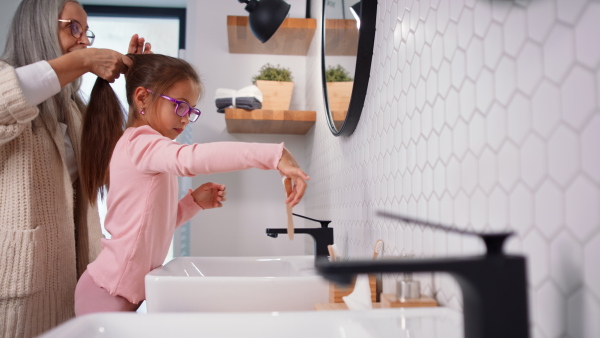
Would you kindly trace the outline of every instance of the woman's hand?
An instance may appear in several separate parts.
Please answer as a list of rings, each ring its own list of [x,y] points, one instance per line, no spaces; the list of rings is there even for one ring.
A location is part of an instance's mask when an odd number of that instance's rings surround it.
[[[134,62],[128,57],[120,53],[110,49],[102,49],[88,48],[87,51],[93,55],[90,59],[91,65],[90,73],[91,72],[107,81],[111,83],[118,79],[121,74],[126,73],[128,69]]]
[[[145,39],[143,37],[139,37],[138,34],[134,34],[131,39],[129,45],[128,50],[128,54],[152,54],[151,45],[150,43],[145,43]]]
[[[218,208],[222,207],[222,202],[226,201],[226,196],[225,185],[216,184],[216,183],[209,182],[202,185],[192,192],[191,188],[189,191],[192,196],[194,200],[198,205],[204,209]]]
[[[283,176],[285,176],[291,179],[293,184],[292,193],[288,196],[286,200],[286,204],[288,204],[292,207],[298,204],[302,198],[305,192],[307,185],[305,181],[310,179],[308,175],[301,170],[295,159],[291,153],[284,147],[283,153],[277,168]]]
[[[60,82],[61,88],[88,72],[92,72],[99,77],[109,82],[113,82],[132,65],[132,60],[128,57],[120,53],[110,49],[86,48],[70,52],[57,58],[48,61],[51,66],[54,70]]]

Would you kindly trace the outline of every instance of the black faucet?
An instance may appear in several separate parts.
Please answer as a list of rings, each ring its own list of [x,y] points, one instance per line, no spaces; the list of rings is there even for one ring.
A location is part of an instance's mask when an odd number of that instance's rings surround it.
[[[463,257],[401,260],[402,259],[384,258],[379,260],[336,262],[330,263],[324,260],[319,260],[317,267],[318,272],[330,281],[345,285],[349,285],[356,274],[367,273],[438,272],[449,272],[457,281],[461,288],[463,296],[464,330],[466,338],[529,338],[527,286],[526,279],[526,258],[520,255],[507,255],[501,250],[505,239],[512,235],[512,232],[496,233],[480,233],[468,231],[383,212],[379,212],[378,215],[406,222],[464,234],[479,236],[485,243],[487,251],[484,255]]]
[[[328,256],[328,245],[333,245],[333,229],[328,227],[328,226],[331,221],[318,220],[294,213],[292,215],[299,217],[320,223],[321,227],[319,228],[294,228],[294,234],[308,234],[312,236],[314,240],[315,256],[315,263],[320,257],[327,258]],[[287,229],[283,228],[267,228],[266,230],[267,236],[277,238],[279,234],[288,234]]]

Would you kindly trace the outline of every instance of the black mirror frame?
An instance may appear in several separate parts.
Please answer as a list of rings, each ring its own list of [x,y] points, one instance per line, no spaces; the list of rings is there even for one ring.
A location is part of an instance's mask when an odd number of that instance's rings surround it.
[[[326,115],[329,128],[333,135],[338,136],[350,136],[354,131],[359,121],[363,109],[369,82],[372,61],[376,27],[377,9],[378,0],[361,0],[361,20],[359,34],[357,56],[355,71],[354,82],[348,112],[342,127],[338,130],[335,126],[329,107],[325,74],[325,21],[326,0],[323,1],[321,40],[321,61],[322,83]]]

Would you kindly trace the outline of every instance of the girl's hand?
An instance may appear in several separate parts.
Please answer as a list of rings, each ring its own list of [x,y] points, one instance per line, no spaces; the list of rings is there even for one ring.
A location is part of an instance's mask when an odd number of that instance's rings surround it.
[[[128,50],[128,54],[152,54],[151,48],[151,44],[149,43],[145,43],[145,39],[143,37],[139,37],[138,34],[134,34],[131,39],[129,45]]]
[[[222,207],[222,202],[226,201],[226,196],[225,185],[216,184],[216,183],[209,182],[202,185],[192,192],[191,188],[189,191],[192,196],[194,200],[198,205],[204,209],[218,208]]]
[[[305,181],[310,179],[308,175],[301,170],[292,154],[284,147],[283,153],[277,168],[283,176],[286,176],[292,180],[293,186],[292,193],[286,198],[286,203],[292,207],[298,204],[302,198],[305,192],[307,185]]]

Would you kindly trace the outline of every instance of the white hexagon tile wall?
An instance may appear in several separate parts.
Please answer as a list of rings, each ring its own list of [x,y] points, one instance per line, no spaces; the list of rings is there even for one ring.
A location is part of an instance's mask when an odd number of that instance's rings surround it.
[[[600,337],[600,150],[600,0],[534,0],[524,1],[458,0],[379,0],[376,40],[367,100],[358,127],[352,136],[336,138],[329,133],[324,115],[320,87],[308,92],[307,101],[319,111],[317,125],[309,136],[312,151],[307,168],[312,178],[306,198],[307,215],[332,219],[336,241],[346,256],[367,257],[377,238],[385,241],[384,256],[414,255],[418,257],[474,254],[483,252],[483,245],[474,239],[384,220],[374,215],[379,209],[475,230],[514,230],[517,234],[508,244],[508,250],[527,255],[532,337]],[[446,275],[419,274],[426,293],[432,294],[444,305],[460,308],[462,300],[457,284]],[[309,69],[319,69],[318,42],[313,42],[309,57]],[[383,291],[393,292],[395,276],[384,276]],[[308,78],[320,76],[315,70]]]

